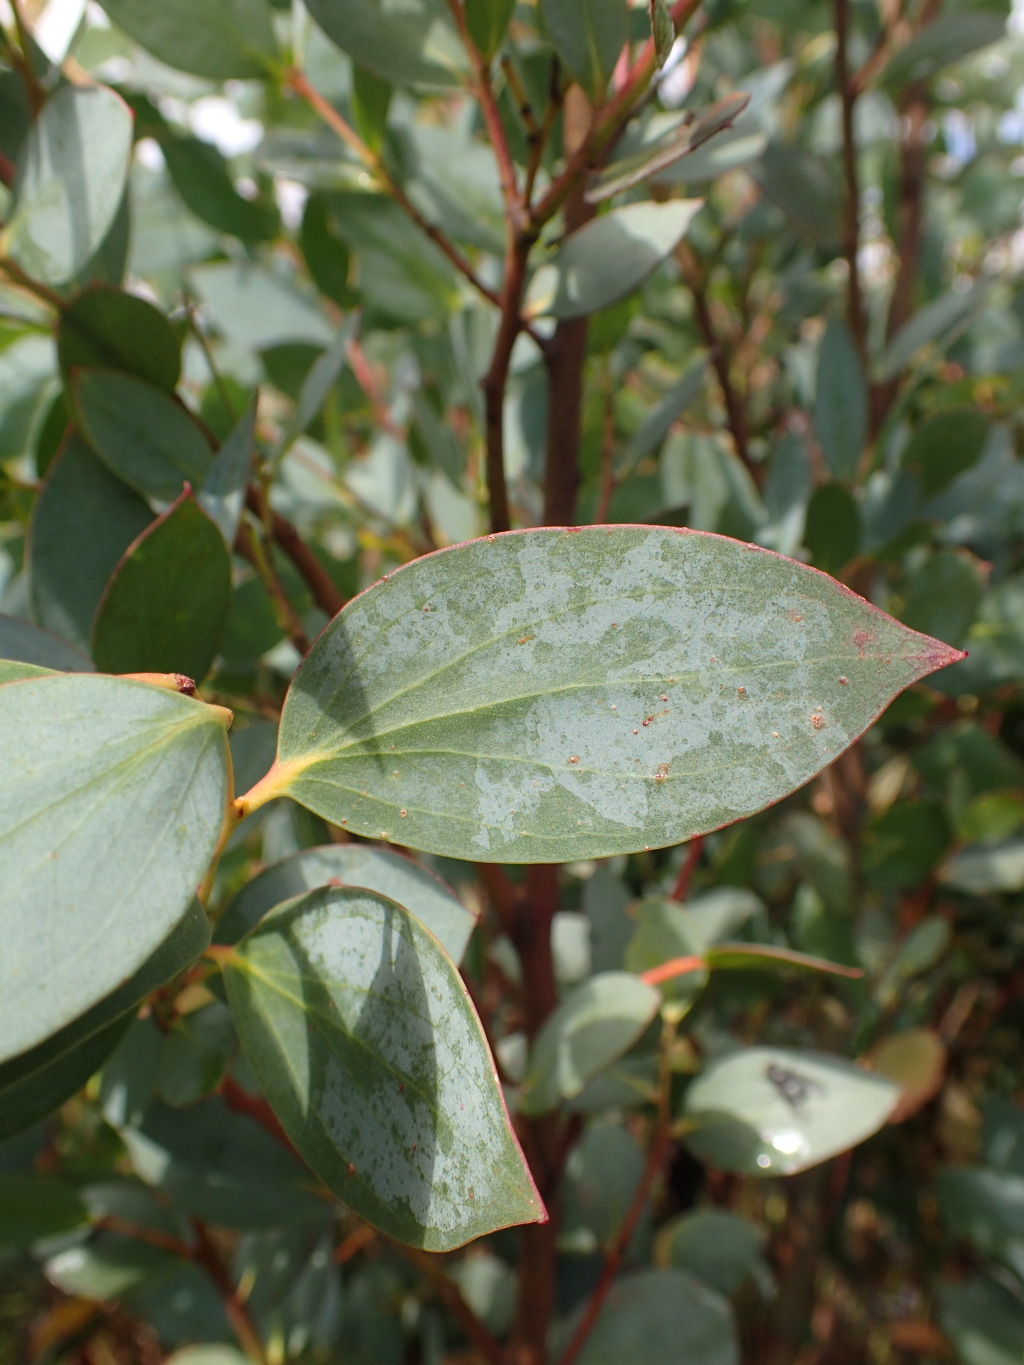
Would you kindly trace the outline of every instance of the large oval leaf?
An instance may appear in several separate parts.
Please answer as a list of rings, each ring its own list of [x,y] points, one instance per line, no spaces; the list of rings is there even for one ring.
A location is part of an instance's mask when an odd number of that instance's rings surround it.
[[[396,1239],[435,1251],[449,1250],[494,1229],[544,1218],[543,1208],[512,1132],[483,1032],[455,968],[432,936],[397,904],[369,891],[325,887],[286,903],[266,918],[224,964],[230,1006],[246,1055],[289,1137],[317,1175],[360,1215]]]
[[[283,713],[277,764],[247,799],[250,806],[283,792],[351,831],[461,858],[505,862],[568,861],[672,844],[762,809],[811,778],[849,745],[903,687],[961,654],[902,626],[826,576],[765,550],[712,535],[657,527],[597,527],[573,531],[546,529],[489,537],[414,561],[359,596],[323,632],[290,686]]]
[[[216,846],[228,798],[225,711],[139,681],[82,675],[40,677],[0,686],[0,751],[4,756],[0,803],[0,939],[4,943],[5,987],[0,1004],[0,1062],[32,1048],[119,987],[156,949],[185,914]]]
[[[31,128],[19,168],[14,209],[0,244],[0,253],[9,255],[34,279],[52,284],[67,281],[83,267],[103,241],[119,209],[127,177],[132,143],[132,116],[126,104],[113,91],[99,86],[64,85],[51,96]]]
[[[233,944],[251,930],[270,909],[304,892],[326,886],[344,884],[374,891],[404,906],[422,922],[456,963],[460,962],[477,919],[442,880],[409,859],[387,850],[351,843],[306,849],[267,868],[239,891],[217,923],[216,939],[220,943]]]
[[[307,8],[330,39],[354,60],[385,79],[396,83],[443,87],[455,84],[467,61],[451,19],[451,12],[445,0],[404,0],[400,6],[381,0],[307,0]]]

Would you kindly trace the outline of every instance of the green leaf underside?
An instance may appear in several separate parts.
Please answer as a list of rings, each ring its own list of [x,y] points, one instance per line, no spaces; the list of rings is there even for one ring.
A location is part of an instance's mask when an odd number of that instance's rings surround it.
[[[105,87],[64,85],[47,100],[28,137],[17,184],[15,208],[0,244],[0,254],[9,254],[32,278],[55,285],[73,277],[100,246],[118,211],[128,171],[132,142],[132,119],[128,107],[118,95]]]
[[[229,553],[219,529],[192,497],[182,497],[171,509],[151,524],[128,551],[108,583],[94,620],[92,652],[98,667],[109,672],[180,672],[201,682],[210,668],[231,602],[231,566]]]
[[[525,1114],[540,1114],[554,1107],[560,1100],[572,1098],[635,1043],[658,1012],[663,998],[657,989],[628,972],[606,972],[595,975],[574,990],[558,1007],[545,1023],[532,1050],[520,1106]]]
[[[8,1086],[54,1067],[69,1054],[82,1052],[90,1039],[131,1012],[147,996],[196,961],[210,941],[209,921],[202,905],[194,898],[184,917],[141,967],[116,989],[58,1032],[49,1036],[39,1045],[0,1064],[0,1094]]]
[[[762,1047],[740,1049],[712,1063],[688,1088],[684,1108],[687,1119],[696,1126],[686,1140],[701,1159],[737,1173],[767,1176],[797,1173],[863,1141],[885,1124],[900,1098],[900,1088],[887,1079],[863,1071],[843,1059],[818,1053]]]
[[[215,80],[264,76],[278,55],[268,0],[218,0],[213,6],[206,0],[179,0],[170,8],[160,0],[102,0],[110,19],[167,65]]]
[[[41,669],[72,672],[92,671],[90,661],[85,655],[58,637],[24,620],[0,614],[0,661],[16,661],[33,665]]]
[[[324,887],[278,907],[243,943],[224,969],[230,1008],[249,1062],[294,1145],[317,1175],[363,1218],[398,1240],[434,1251],[449,1250],[496,1228],[544,1218],[543,1208],[513,1136],[483,1033],[454,966],[430,934],[397,904],[366,890]]]
[[[171,500],[179,495],[185,480],[198,487],[210,471],[212,456],[204,438],[184,409],[159,388],[133,376],[109,370],[86,370],[76,373],[72,387],[77,416],[86,439],[109,470],[144,497]]]
[[[125,1033],[131,1021],[131,1015],[124,1014],[99,1030],[88,1035],[41,1066],[6,1084],[0,1082],[0,1141],[23,1131],[51,1113],[67,1099],[81,1089],[92,1075],[100,1068]]]
[[[0,1006],[0,1062],[31,1049],[114,991],[150,957],[186,913],[216,845],[228,796],[226,736],[217,712],[190,698],[130,680],[80,675],[37,678],[0,687],[0,751],[5,755],[0,791],[0,933],[5,944],[5,990]]]
[[[540,267],[531,281],[524,308],[529,317],[549,316],[567,318],[588,315],[632,293],[679,244],[703,200],[675,200],[665,203],[635,203],[610,212],[590,222],[567,237],[552,260]]]
[[[233,944],[254,927],[271,908],[305,892],[337,883],[366,889],[400,903],[427,928],[456,963],[460,962],[477,919],[457,898],[454,892],[439,878],[406,857],[384,850],[355,844],[333,845],[305,850],[266,869],[239,891],[217,923],[216,938],[219,943]]]
[[[347,830],[450,856],[498,862],[559,862],[674,844],[762,809],[804,783],[848,747],[904,686],[961,656],[958,652],[907,629],[824,575],[765,550],[709,534],[643,526],[536,530],[489,537],[414,561],[355,598],[321,635],[289,687],[279,736],[280,790]]]

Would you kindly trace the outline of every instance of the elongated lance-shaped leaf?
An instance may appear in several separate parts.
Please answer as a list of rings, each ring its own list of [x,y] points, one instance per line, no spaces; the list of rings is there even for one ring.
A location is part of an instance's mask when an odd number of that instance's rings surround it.
[[[545,1218],[543,1207],[512,1132],[484,1034],[455,967],[435,939],[397,903],[368,890],[338,887],[314,890],[275,909],[226,961],[224,970],[231,1012],[251,1066],[295,1147],[321,1179],[353,1209],[391,1237],[430,1250],[444,1252],[497,1228]]]
[[[80,674],[39,677],[0,685],[0,940],[4,945],[4,990],[0,999],[0,1062],[28,1051],[117,989],[150,957],[187,912],[217,843],[228,800],[226,711],[144,682]]]
[[[962,654],[904,627],[825,575],[766,550],[713,535],[661,527],[611,526],[570,530],[550,528],[493,536],[436,553],[407,565],[354,599],[321,635],[290,686],[283,713],[277,763],[248,799],[250,806],[283,792],[352,831],[456,857],[501,862],[568,861],[673,844],[762,809],[810,779],[856,739],[901,688]]]

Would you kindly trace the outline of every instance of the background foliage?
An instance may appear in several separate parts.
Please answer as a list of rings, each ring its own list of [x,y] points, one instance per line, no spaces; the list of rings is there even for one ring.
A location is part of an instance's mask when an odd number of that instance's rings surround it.
[[[1024,884],[1024,582],[1019,404],[1024,338],[1020,227],[1024,51],[999,0],[708,0],[672,9],[685,42],[669,51],[668,10],[654,7],[665,67],[655,83],[649,7],[618,0],[412,0],[400,7],[363,0],[104,0],[103,6],[25,2],[0,15],[0,656],[66,672],[185,672],[236,716],[230,735],[236,791],[245,793],[270,767],[285,688],[311,641],[350,596],[422,553],[511,526],[633,522],[720,532],[821,567],[900,620],[971,655],[903,693],[862,741],[796,796],[688,844],[529,870],[388,853],[278,794],[232,834],[208,894],[216,944],[197,905],[133,984],[95,1004],[85,1052],[48,1054],[47,1091],[60,1113],[44,1118],[18,1045],[0,1066],[0,1360],[44,1362],[455,1362],[942,1362],[1020,1365],[1024,1326],[1024,1114],[1020,1072],[1024,943],[1014,915]],[[436,1009],[478,1028],[445,963],[460,959],[550,1220],[433,1257],[420,1229],[444,1223],[443,1207],[401,1226],[382,1205],[366,1224],[309,1175],[286,1067],[254,1073],[239,1044],[295,1022],[259,982],[325,916],[377,923],[383,902],[351,887],[415,903],[442,946],[411,922]],[[198,766],[223,733],[162,692],[138,724],[183,726]],[[93,684],[71,678],[52,712],[70,716]],[[517,1186],[506,1222],[537,1212]],[[203,790],[213,810],[224,800],[215,764]],[[181,874],[198,882],[212,849],[202,847]],[[120,717],[88,731],[103,754]],[[83,840],[108,837],[99,802]],[[115,988],[118,958],[94,953]]]

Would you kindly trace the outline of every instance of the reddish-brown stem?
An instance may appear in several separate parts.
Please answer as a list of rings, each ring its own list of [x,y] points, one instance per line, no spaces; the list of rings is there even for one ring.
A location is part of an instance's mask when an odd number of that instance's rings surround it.
[[[684,278],[691,291],[694,303],[694,315],[710,356],[720,389],[728,426],[736,453],[758,483],[763,473],[751,458],[748,443],[747,415],[744,402],[732,379],[727,351],[719,341],[706,291],[702,267],[688,243],[682,242],[675,252]]]
[[[193,1246],[179,1238],[155,1228],[113,1215],[105,1215],[96,1219],[91,1226],[98,1230],[102,1230],[153,1246],[187,1260],[193,1260],[195,1254]]]
[[[268,1359],[259,1332],[222,1259],[203,1221],[194,1216],[190,1221],[197,1243],[193,1255],[194,1261],[205,1271],[220,1293],[226,1315],[241,1346],[257,1365],[268,1365]]]
[[[270,555],[249,524],[243,520],[239,525],[235,545],[236,551],[253,566],[267,591],[279,625],[299,653],[304,657],[309,648],[309,640],[298,614],[286,591],[274,566]]]
[[[31,34],[22,9],[21,0],[10,0],[21,50],[13,43],[9,44],[12,64],[18,72],[24,85],[32,117],[36,118],[45,104],[46,95],[33,67]]]
[[[298,95],[307,102],[328,127],[332,129],[376,178],[386,192],[415,224],[443,253],[459,273],[463,275],[481,295],[495,305],[499,303],[498,295],[478,278],[469,262],[441,231],[424,216],[386,169],[382,158],[365,143],[351,126],[320,92],[312,85],[302,71],[293,68],[286,74],[285,83]]]
[[[481,383],[485,404],[486,477],[488,493],[491,532],[501,532],[511,528],[505,470],[503,421],[505,396],[513,348],[522,328],[520,312],[525,285],[528,258],[534,239],[532,235],[518,234],[510,225],[505,257],[504,278],[499,306],[501,315],[490,366]]]
[[[14,164],[7,156],[0,152],[0,183],[9,189],[13,186],[16,173],[16,168]]]
[[[704,839],[704,835],[698,835],[689,841],[685,857],[670,897],[673,901],[682,902],[688,898],[693,876],[702,854]]]
[[[280,514],[270,509],[263,488],[250,483],[246,496],[246,505],[262,523],[273,539],[290,559],[308,587],[315,602],[331,618],[345,606],[345,600],[324,567],[293,524]]]
[[[847,290],[849,327],[862,367],[867,371],[867,334],[859,267],[859,239],[860,196],[856,141],[854,124],[856,93],[851,78],[848,51],[850,12],[850,0],[835,0],[836,76],[841,105],[842,143],[842,159],[846,196],[845,212],[843,216],[843,251],[847,266]]]
[[[242,1088],[229,1074],[221,1081],[219,1092],[229,1108],[235,1112],[243,1114],[265,1130],[293,1155],[297,1155],[291,1141],[268,1102],[261,1096],[254,1096]]]
[[[689,973],[702,970],[707,966],[704,959],[698,956],[686,956],[673,958],[641,973],[640,978],[649,984],[656,985]]]
[[[525,226],[522,197],[518,187],[514,163],[491,82],[489,64],[477,47],[467,25],[463,0],[448,0],[450,10],[473,69],[473,92],[479,104],[491,149],[496,163],[508,222],[518,231]]]
[[[389,1243],[428,1280],[440,1300],[458,1322],[480,1356],[490,1365],[499,1365],[503,1357],[502,1346],[472,1309],[457,1286],[445,1272],[443,1261],[429,1253],[395,1243]]]
[[[652,1185],[663,1166],[670,1142],[668,1107],[663,1097],[651,1142],[645,1167],[616,1240],[606,1255],[598,1282],[587,1304],[581,1319],[557,1365],[573,1365],[583,1348],[603,1308],[616,1276],[634,1235],[639,1220],[648,1202]]]

